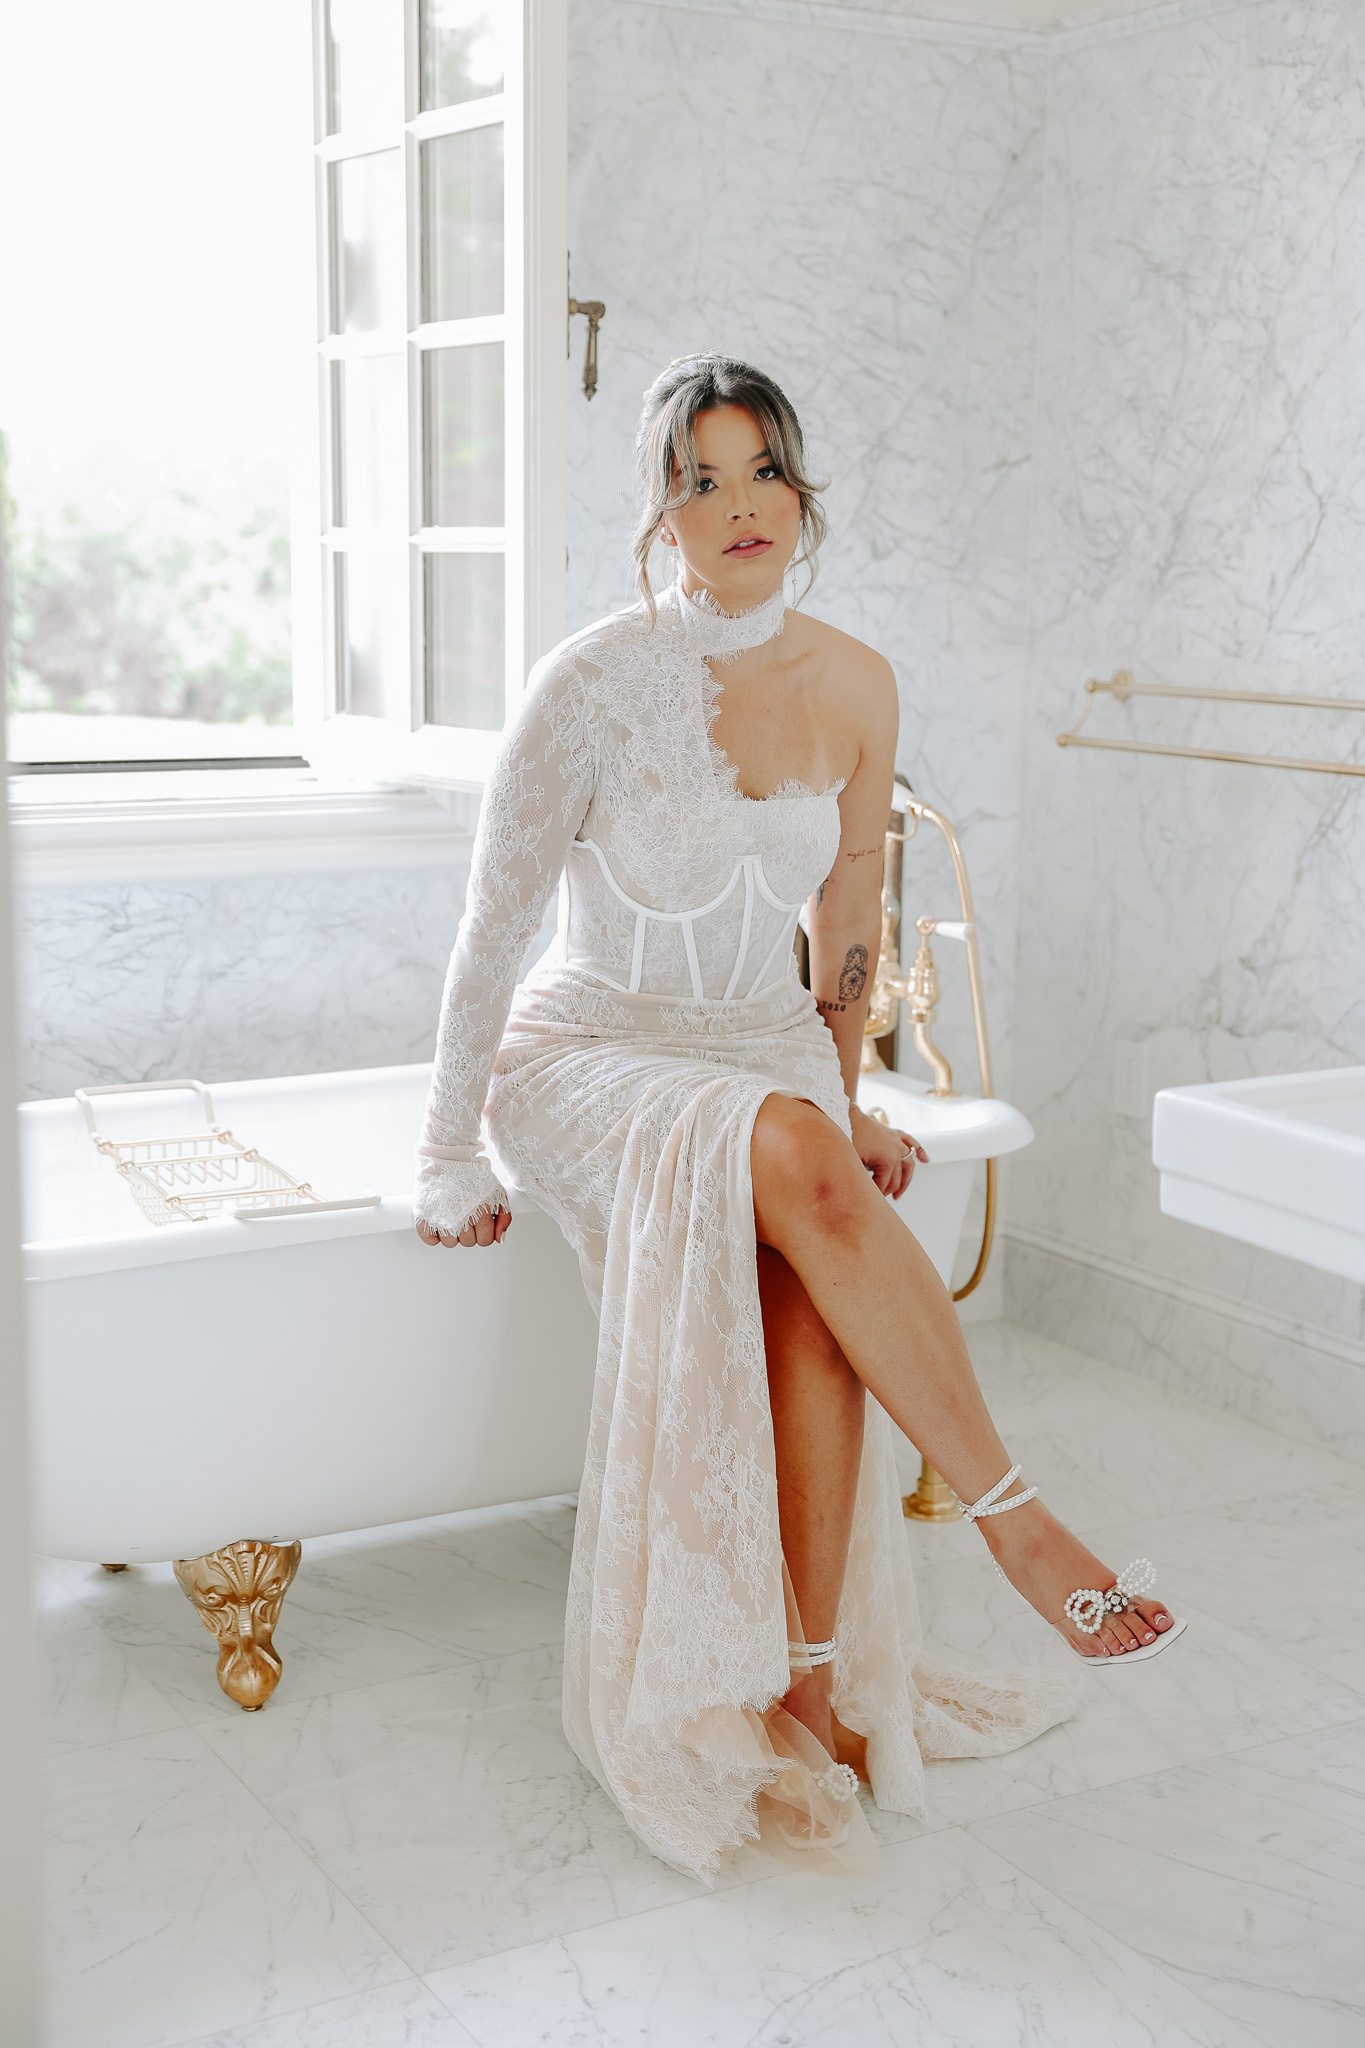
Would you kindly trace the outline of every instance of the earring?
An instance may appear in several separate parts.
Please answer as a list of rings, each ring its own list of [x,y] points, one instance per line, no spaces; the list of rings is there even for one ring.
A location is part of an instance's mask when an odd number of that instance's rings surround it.
[[[675,537],[670,532],[664,531],[661,534],[661,538],[665,545],[672,547],[677,545]]]

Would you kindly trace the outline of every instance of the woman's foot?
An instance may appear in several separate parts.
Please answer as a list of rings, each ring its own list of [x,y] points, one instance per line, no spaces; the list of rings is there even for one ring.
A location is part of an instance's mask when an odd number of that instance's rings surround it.
[[[867,1738],[845,1727],[832,1710],[832,1666],[822,1666],[795,1679],[780,1704],[811,1732],[835,1761],[851,1767],[861,1782],[870,1783],[866,1760]]]
[[[867,1737],[859,1735],[844,1726],[837,1716],[832,1716],[834,1743],[834,1753],[837,1761],[853,1769],[860,1782],[871,1787],[867,1761]]]
[[[1104,1592],[1114,1585],[1116,1576],[1037,1499],[1007,1513],[982,1518],[977,1524],[1003,1574],[1044,1619],[1058,1628],[1072,1647],[1087,1657],[1116,1656],[1147,1647],[1174,1624],[1165,1604],[1154,1598],[1134,1599],[1123,1613],[1106,1612],[1097,1633],[1085,1634],[1063,1612],[1068,1596],[1082,1588]]]
[[[832,1665],[827,1664],[795,1677],[781,1702],[784,1709],[812,1733],[833,1759],[837,1760],[832,1705]]]

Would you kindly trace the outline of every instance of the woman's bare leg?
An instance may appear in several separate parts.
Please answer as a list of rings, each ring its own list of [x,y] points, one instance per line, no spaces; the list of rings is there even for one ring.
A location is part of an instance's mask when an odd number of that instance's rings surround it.
[[[927,1256],[872,1183],[851,1145],[823,1113],[806,1102],[776,1095],[767,1097],[756,1120],[752,1146],[755,1216],[760,1243],[780,1253],[802,1283],[814,1308],[860,1379],[964,1501],[976,1500],[1002,1478],[1011,1461],[981,1396],[952,1301]],[[977,1525],[1003,1571],[1037,1610],[1085,1654],[1116,1654],[1153,1639],[1155,1629],[1171,1625],[1160,1601],[1138,1601],[1126,1616],[1109,1615],[1097,1636],[1084,1636],[1063,1619],[1063,1601],[1078,1587],[1107,1588],[1115,1575],[1036,1500],[1012,1512],[984,1519]]]
[[[787,1261],[768,1246],[758,1247],[758,1273],[774,1433],[781,1542],[807,1641],[824,1641],[835,1633],[851,1532],[862,1447],[866,1392]],[[837,1747],[831,1709],[833,1664],[826,1664],[795,1678],[782,1703],[834,1755]]]

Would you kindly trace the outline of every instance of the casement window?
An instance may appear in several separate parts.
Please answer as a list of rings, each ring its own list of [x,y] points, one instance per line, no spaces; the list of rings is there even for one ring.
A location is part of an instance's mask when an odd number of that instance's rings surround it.
[[[478,786],[533,660],[563,634],[565,333],[565,0],[244,0],[228,19],[162,0],[132,10],[83,8],[76,37],[50,9],[15,9],[12,74],[32,83],[7,98],[0,161],[16,190],[47,141],[42,80],[74,66],[82,111],[60,165],[32,191],[7,227],[6,275],[16,316],[0,333],[0,664],[8,673],[11,759],[30,770],[324,766],[367,780]],[[90,290],[126,311],[92,356],[79,335]],[[108,776],[82,778],[81,801],[121,797]],[[177,778],[176,802],[198,800],[188,777]]]
[[[314,590],[318,632],[312,655],[296,663],[296,722],[303,751],[316,761],[364,773],[472,787],[483,778],[532,662],[564,632],[564,0],[315,0],[315,192],[317,279],[317,486],[312,540],[295,527],[295,618]]]

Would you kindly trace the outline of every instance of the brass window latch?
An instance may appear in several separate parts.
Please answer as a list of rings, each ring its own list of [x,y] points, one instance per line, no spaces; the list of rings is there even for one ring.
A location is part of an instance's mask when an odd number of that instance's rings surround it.
[[[566,356],[572,353],[572,332],[570,323],[574,315],[583,315],[587,318],[588,328],[583,377],[583,388],[586,399],[591,400],[596,391],[598,382],[598,330],[607,310],[603,301],[597,300],[580,301],[570,294],[567,301],[568,317],[566,324]]]

